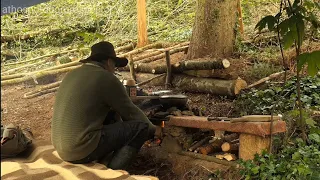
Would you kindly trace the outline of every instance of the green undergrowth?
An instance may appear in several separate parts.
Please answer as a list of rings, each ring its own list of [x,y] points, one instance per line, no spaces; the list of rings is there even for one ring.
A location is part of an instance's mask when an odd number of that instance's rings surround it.
[[[299,120],[299,111],[297,108],[296,78],[294,77],[288,80],[284,86],[276,85],[271,83],[264,89],[260,90],[254,89],[247,93],[241,95],[235,100],[235,104],[237,115],[264,114],[269,114],[274,113],[274,115],[281,114],[287,125],[287,132],[273,136],[273,146],[272,153],[263,152],[260,156],[256,154],[254,160],[245,161],[239,160],[240,168],[240,172],[242,179],[263,180],[274,180],[299,179],[316,180],[320,178],[320,119],[312,115],[312,111],[316,110],[320,111],[320,76],[319,74],[314,77],[308,76],[301,78],[301,98],[303,110],[302,115],[303,123],[307,124],[307,139],[305,142],[300,138],[301,134],[301,123]]]
[[[285,85],[283,86],[270,83],[268,88],[260,90],[256,89],[252,89],[250,92],[241,94],[235,101],[235,113],[239,115],[262,114],[271,114],[272,109],[274,114],[281,113],[293,110],[297,108],[297,104],[296,100],[297,96],[295,84],[297,79],[294,77],[287,81]],[[320,76],[316,75],[315,77],[308,76],[301,79],[301,99],[303,106],[307,109],[320,109]]]

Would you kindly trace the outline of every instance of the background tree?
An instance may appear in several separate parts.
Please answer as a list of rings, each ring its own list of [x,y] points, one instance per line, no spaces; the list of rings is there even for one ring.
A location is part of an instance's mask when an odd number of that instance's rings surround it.
[[[233,53],[235,38],[235,28],[237,17],[236,18],[237,8],[237,0],[197,0],[197,6],[195,22],[193,28],[191,41],[190,46],[187,57],[187,59],[191,59],[204,57],[208,55],[212,57],[224,57],[229,56]]]

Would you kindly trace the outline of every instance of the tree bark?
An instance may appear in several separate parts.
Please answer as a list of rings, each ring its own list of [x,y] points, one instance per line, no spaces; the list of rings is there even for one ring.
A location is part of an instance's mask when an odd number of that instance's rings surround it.
[[[221,68],[226,68],[230,66],[230,62],[225,59],[221,61],[214,61],[210,60],[206,61],[186,61],[178,63],[174,65],[172,65],[172,71],[175,72],[182,72],[188,70],[208,70],[212,71],[212,69]],[[152,64],[142,63],[138,63],[134,65],[137,72],[142,72],[149,73],[158,74],[166,72],[166,68],[167,68],[166,64],[162,64],[155,66]],[[205,72],[204,74],[208,75],[206,76],[211,76],[216,73],[212,72]],[[192,72],[190,71],[186,73],[189,74],[196,74],[199,72]],[[171,54],[175,53],[175,50],[170,51],[170,55]],[[165,57],[165,53],[158,56],[162,56]],[[180,49],[175,49],[177,50],[182,50]],[[149,58],[154,58],[152,57],[151,57]]]
[[[192,59],[199,58],[207,56],[214,57],[226,57],[232,55],[235,39],[235,30],[237,7],[237,1],[233,0],[197,0],[197,8],[195,22],[192,33],[191,43],[188,52],[187,59]]]
[[[181,75],[177,75],[173,76],[172,84],[176,87],[178,87],[182,90],[192,92],[210,93],[225,96],[234,96],[240,93],[241,90],[247,86],[247,83],[243,80],[239,78],[240,79],[234,80],[221,80],[205,78],[200,78]]]

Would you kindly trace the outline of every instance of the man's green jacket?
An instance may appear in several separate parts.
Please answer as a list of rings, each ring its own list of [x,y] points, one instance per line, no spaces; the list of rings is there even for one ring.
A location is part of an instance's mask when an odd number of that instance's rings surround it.
[[[51,138],[53,145],[62,159],[66,161],[74,161],[84,158],[94,151],[98,145],[100,138],[104,120],[111,108],[117,112],[124,120],[143,121],[150,123],[149,129],[155,128],[155,127],[138,107],[132,103],[123,85],[113,73],[109,72],[97,63],[87,63],[68,73],[64,78],[58,90],[55,101],[51,127],[52,129]]]

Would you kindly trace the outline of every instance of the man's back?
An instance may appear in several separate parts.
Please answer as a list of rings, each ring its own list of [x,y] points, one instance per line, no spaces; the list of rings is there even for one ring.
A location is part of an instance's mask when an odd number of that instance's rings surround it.
[[[69,161],[75,160],[83,158],[93,151],[97,147],[101,134],[100,130],[101,130],[106,116],[110,108],[105,101],[104,94],[101,83],[108,82],[109,76],[111,80],[115,78],[113,74],[102,69],[104,68],[89,64],[84,64],[83,66],[67,74],[60,86],[56,98],[54,108],[54,112],[52,120],[52,142],[62,159]]]

